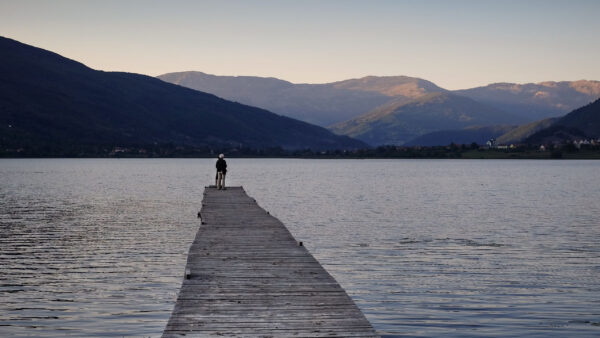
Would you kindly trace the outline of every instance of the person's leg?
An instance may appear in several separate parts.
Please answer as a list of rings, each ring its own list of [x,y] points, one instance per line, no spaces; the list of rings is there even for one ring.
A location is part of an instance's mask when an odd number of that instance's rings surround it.
[[[215,176],[215,185],[218,189],[218,171]]]
[[[222,180],[221,185],[223,190],[227,189],[225,187],[225,183],[226,173],[222,173]]]
[[[224,184],[224,176],[222,172],[219,172],[218,175],[217,185],[217,189],[222,189]]]

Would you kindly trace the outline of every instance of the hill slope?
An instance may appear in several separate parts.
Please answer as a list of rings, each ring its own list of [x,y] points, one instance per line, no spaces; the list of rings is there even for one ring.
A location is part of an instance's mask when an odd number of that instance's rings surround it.
[[[600,138],[600,99],[599,99],[587,105],[573,111],[559,119],[550,126],[537,132],[526,139],[526,143],[539,143],[558,142],[565,141],[576,138]]]
[[[352,136],[373,145],[388,144],[400,145],[419,136],[436,131],[452,129],[462,129],[469,126],[499,124],[513,124],[523,122],[518,118],[489,107],[467,98],[446,92],[442,93],[430,93],[416,99],[406,102],[403,98],[397,101],[393,101],[357,118],[336,125],[331,129],[337,133]]]
[[[45,50],[26,45],[0,36],[0,147],[49,146],[55,148],[77,144],[92,146],[97,145],[138,145],[166,143],[196,146],[220,146],[233,144],[251,147],[270,147],[328,149],[362,147],[362,142],[337,136],[322,128],[271,113],[265,110],[227,101],[212,95],[170,84],[152,77],[129,73],[96,71],[82,64]]]
[[[418,137],[406,143],[405,146],[443,146],[451,144],[451,143],[469,145],[473,143],[484,144],[491,138],[496,138],[510,131],[515,129],[515,126],[503,125],[498,125],[500,126],[470,127],[459,130],[445,130],[429,133]]]
[[[540,120],[532,122],[525,124],[506,132],[502,135],[496,137],[499,144],[503,144],[520,143],[530,136],[537,132],[550,126],[558,120],[558,118],[548,118],[546,119]]]
[[[562,116],[566,113],[597,99],[600,97],[600,81],[591,81],[581,80],[579,81],[567,81],[555,82],[551,81],[534,84],[495,83],[487,86],[455,91],[456,94],[468,97],[477,101],[511,113],[520,115],[531,121],[552,117]]]

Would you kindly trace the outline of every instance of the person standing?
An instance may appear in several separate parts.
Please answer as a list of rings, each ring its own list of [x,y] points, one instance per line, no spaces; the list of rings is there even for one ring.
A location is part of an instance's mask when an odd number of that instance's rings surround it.
[[[225,160],[224,159],[224,154],[220,154],[216,163],[217,176],[216,185],[217,189],[220,190],[225,190],[225,178],[227,170],[227,164]]]

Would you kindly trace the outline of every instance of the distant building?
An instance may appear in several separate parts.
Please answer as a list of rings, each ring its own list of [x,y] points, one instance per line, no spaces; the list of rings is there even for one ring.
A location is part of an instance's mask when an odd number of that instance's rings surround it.
[[[584,139],[586,140],[575,140],[573,141],[573,145],[578,149],[579,149],[583,146],[582,145],[588,146],[589,145],[593,145],[593,139],[591,143],[588,139]]]
[[[506,150],[510,147],[509,146],[505,145],[500,145],[498,144],[496,139],[495,138],[491,138],[486,142],[486,146],[490,149],[499,149]],[[515,146],[513,145],[511,145],[511,149],[515,148]]]

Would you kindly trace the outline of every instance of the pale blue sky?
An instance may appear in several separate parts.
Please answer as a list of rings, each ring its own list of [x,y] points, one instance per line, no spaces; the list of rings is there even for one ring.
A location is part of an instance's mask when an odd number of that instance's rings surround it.
[[[447,0],[379,1],[147,1],[138,0],[66,1],[0,0],[0,35],[53,51],[86,64],[95,69],[135,72],[154,76],[168,72],[195,70],[218,75],[249,75],[277,77],[297,83],[321,83],[372,75],[406,75],[424,78],[448,89],[468,88],[495,82],[536,82],[550,80],[600,80],[600,19],[600,0],[458,1]]]

